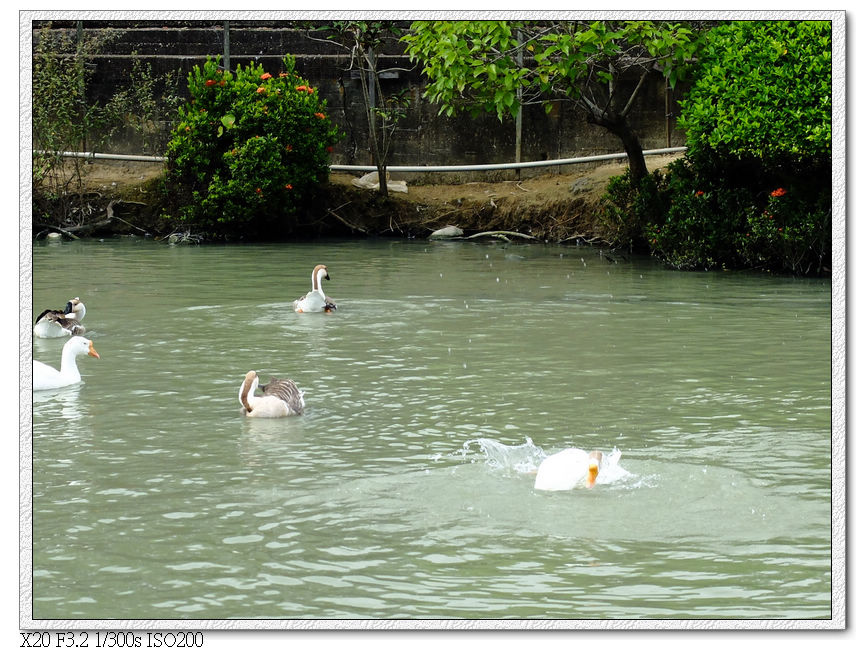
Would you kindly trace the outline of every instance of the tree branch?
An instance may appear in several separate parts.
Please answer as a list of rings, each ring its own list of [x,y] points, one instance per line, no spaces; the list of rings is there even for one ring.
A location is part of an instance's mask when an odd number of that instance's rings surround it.
[[[623,117],[627,115],[631,108],[635,100],[649,73],[648,69],[644,71],[625,106],[620,113]]]

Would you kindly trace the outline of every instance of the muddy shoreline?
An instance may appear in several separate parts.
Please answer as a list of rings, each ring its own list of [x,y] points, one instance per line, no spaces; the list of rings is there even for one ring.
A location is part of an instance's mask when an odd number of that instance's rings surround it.
[[[556,171],[527,178],[489,182],[469,182],[457,184],[416,184],[406,175],[408,193],[393,192],[386,198],[378,196],[376,192],[353,185],[354,174],[333,173],[319,200],[300,220],[293,239],[328,237],[426,237],[434,231],[449,225],[459,226],[467,236],[488,231],[512,231],[544,242],[601,241],[604,235],[597,222],[598,206],[610,178],[625,172],[628,165],[623,161],[585,167],[570,166],[566,171]],[[162,173],[162,164],[100,160],[81,166],[81,189],[89,200],[87,214],[58,224],[39,218],[34,219],[33,234],[38,239],[55,232],[68,237],[142,236],[163,239],[187,236],[189,241],[201,241],[191,225],[165,217],[159,184]],[[647,157],[650,171],[668,165],[677,155]]]

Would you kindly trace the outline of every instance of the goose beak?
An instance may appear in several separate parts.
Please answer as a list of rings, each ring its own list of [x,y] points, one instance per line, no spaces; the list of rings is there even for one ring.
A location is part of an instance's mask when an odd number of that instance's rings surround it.
[[[587,476],[586,483],[587,488],[591,488],[595,485],[599,469],[598,463],[594,459],[589,462],[588,472]]]
[[[92,341],[90,341],[89,346],[88,355],[96,358],[100,358],[100,356],[95,349]]]

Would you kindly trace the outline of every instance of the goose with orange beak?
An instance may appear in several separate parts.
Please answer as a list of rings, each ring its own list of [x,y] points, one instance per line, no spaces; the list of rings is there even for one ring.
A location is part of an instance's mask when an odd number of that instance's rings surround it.
[[[538,468],[534,486],[536,490],[553,491],[571,490],[581,484],[588,488],[594,487],[600,470],[600,466],[603,460],[603,454],[596,450],[589,452],[576,448],[568,448],[544,459]]]
[[[77,366],[77,357],[86,355],[91,357],[100,358],[91,340],[78,336],[73,336],[63,347],[61,355],[61,364],[59,370],[39,361],[33,360],[33,390],[51,390],[61,388],[82,382],[81,374]]]

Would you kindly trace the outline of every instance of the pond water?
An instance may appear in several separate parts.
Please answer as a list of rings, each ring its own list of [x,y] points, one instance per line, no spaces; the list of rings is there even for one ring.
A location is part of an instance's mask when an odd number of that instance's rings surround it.
[[[592,248],[497,243],[385,241],[183,247],[136,239],[55,244],[36,242],[33,251],[33,316],[79,295],[88,307],[84,323],[101,359],[80,358],[83,384],[35,394],[32,409],[33,477],[33,619],[818,619],[831,617],[831,303],[830,282],[736,273],[685,273],[666,270],[649,259],[609,257]],[[536,492],[532,472],[544,456],[570,446],[621,452],[620,474],[568,492]],[[307,409],[301,417],[266,420],[244,418],[236,395],[245,373],[253,368],[263,377],[291,377],[305,393]],[[332,314],[294,314],[290,302],[308,290],[312,267],[327,263],[332,280],[324,287],[340,308]],[[58,366],[63,339],[33,339],[34,358]]]

